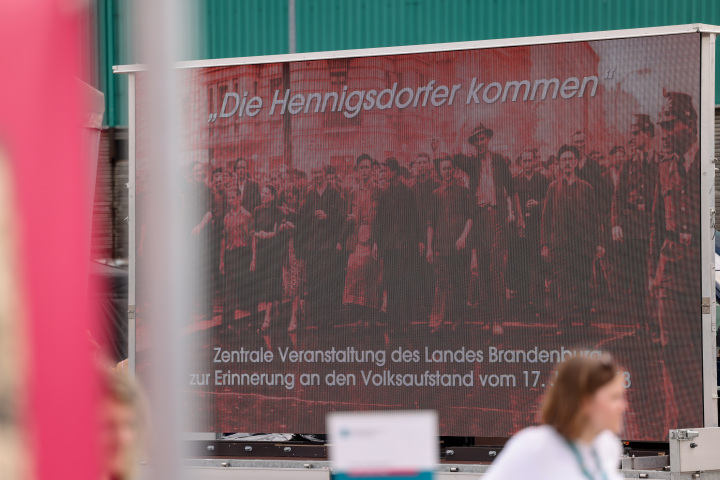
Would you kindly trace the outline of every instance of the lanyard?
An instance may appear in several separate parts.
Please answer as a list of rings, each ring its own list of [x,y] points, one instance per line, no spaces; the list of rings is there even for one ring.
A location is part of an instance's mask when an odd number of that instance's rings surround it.
[[[590,474],[580,453],[575,444],[567,439],[567,442],[575,457],[577,462],[585,477],[589,480],[595,480],[594,476]],[[608,480],[605,472],[602,467],[599,457],[595,448],[593,448],[592,453],[597,467],[601,475],[602,480]]]

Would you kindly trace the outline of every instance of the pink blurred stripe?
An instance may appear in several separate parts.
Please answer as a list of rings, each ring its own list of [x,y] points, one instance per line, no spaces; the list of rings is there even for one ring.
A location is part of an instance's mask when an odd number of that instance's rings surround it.
[[[86,333],[91,325],[86,306],[87,276],[90,237],[88,200],[89,164],[80,144],[79,110],[82,106],[76,83],[80,73],[80,7],[84,2],[69,0],[30,0],[0,3],[0,63],[3,73],[0,77],[0,140],[11,161],[18,211],[22,286],[27,323],[25,331],[29,353],[28,402],[25,413],[36,479],[97,479],[94,402],[95,392],[90,347]]]

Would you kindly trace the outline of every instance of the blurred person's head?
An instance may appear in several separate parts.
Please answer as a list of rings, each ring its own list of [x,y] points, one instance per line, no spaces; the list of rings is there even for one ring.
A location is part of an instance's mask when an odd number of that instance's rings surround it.
[[[580,156],[584,156],[587,143],[586,140],[586,136],[585,132],[581,130],[578,130],[572,134],[571,144],[580,152]]]
[[[306,172],[299,170],[295,170],[295,182],[298,187],[303,194],[307,189],[308,183],[307,176]]]
[[[400,168],[398,161],[395,157],[389,157],[382,163],[381,172],[381,181],[385,181],[389,184],[393,182],[399,174]]]
[[[376,184],[380,182],[381,168],[379,161],[375,160],[373,160],[372,167],[372,176],[373,180]]]
[[[578,165],[580,159],[581,153],[574,145],[563,145],[559,150],[557,155],[558,163],[561,173],[567,178],[574,178],[575,174],[575,170]]]
[[[219,167],[215,167],[212,172],[212,187],[217,191],[223,190],[224,178],[223,169]]]
[[[102,473],[101,480],[127,480],[133,477],[137,460],[141,452],[142,439],[146,423],[144,398],[136,382],[123,373],[107,369],[99,369],[100,381],[100,396],[99,413],[100,417],[99,432],[99,456]]]
[[[373,159],[367,154],[361,154],[356,161],[356,169],[359,175],[360,180],[363,182],[369,181],[372,175],[372,171]]]
[[[229,170],[226,170],[223,175],[224,185],[225,190],[236,189],[238,186],[238,177],[236,173]]]
[[[481,122],[473,131],[468,139],[469,144],[475,147],[478,156],[484,156],[488,149],[488,144],[494,133],[492,129],[488,128]]]
[[[283,195],[286,204],[295,209],[299,204],[300,200],[300,191],[298,187],[294,185],[291,185],[285,188]]]
[[[337,169],[331,165],[324,165],[323,170],[325,177],[326,183],[334,188],[339,189]]]
[[[199,162],[194,162],[192,169],[192,173],[194,182],[199,183],[203,183],[205,178],[205,169],[203,165]]]
[[[625,162],[627,157],[625,148],[621,145],[616,145],[610,150],[609,155],[610,162],[609,163],[609,167],[619,169]]]
[[[417,155],[413,163],[413,166],[417,176],[423,178],[428,175],[431,171],[430,155],[424,152]]]
[[[275,190],[279,190],[281,185],[281,179],[279,171],[276,169],[272,169],[270,173],[270,183],[277,189]]]
[[[655,128],[648,114],[634,114],[634,120],[630,127],[630,132],[634,140],[634,144],[636,148],[643,151],[647,150],[653,137],[655,136]]]
[[[665,101],[659,116],[658,124],[661,129],[661,140],[664,153],[668,153],[684,155],[697,140],[697,113],[692,103],[692,99],[690,95],[679,92],[664,92]]]
[[[443,157],[435,160],[436,170],[437,168],[438,175],[445,184],[449,185],[454,182],[455,178],[454,179],[455,169],[453,159],[450,157]]]
[[[238,158],[235,163],[235,170],[237,174],[238,181],[242,182],[246,179],[247,175],[248,166],[247,161],[243,158]]]
[[[320,188],[324,188],[326,184],[326,178],[323,167],[313,167],[311,170],[312,179],[315,187]]]
[[[261,191],[261,201],[263,205],[268,205],[272,204],[275,200],[277,195],[277,190],[272,184],[268,183],[264,185]]]
[[[227,203],[232,209],[236,209],[240,206],[238,190],[237,188],[231,188],[226,191],[226,195]]]
[[[541,411],[542,423],[552,426],[565,438],[572,441],[579,440],[590,441],[601,432],[608,430],[618,434],[622,428],[624,414],[627,404],[625,397],[624,378],[610,355],[605,352],[599,355],[575,356],[563,362],[558,368],[557,377],[546,395]]]
[[[522,171],[525,175],[531,176],[535,168],[535,152],[531,148],[527,150],[523,151],[520,157],[520,164]]]

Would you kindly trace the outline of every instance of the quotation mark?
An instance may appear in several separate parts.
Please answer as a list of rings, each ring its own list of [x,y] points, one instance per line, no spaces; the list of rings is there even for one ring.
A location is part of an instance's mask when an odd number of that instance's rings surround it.
[[[211,113],[209,116],[208,123],[212,123],[212,122],[216,121],[217,117],[217,114],[215,113]]]

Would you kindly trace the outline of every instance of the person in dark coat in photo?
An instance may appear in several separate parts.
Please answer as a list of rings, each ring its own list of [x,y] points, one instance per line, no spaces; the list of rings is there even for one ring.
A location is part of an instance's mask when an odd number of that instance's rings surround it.
[[[432,197],[427,217],[427,248],[426,257],[428,264],[432,265],[434,271],[435,283],[434,301],[430,318],[430,333],[437,333],[445,323],[450,323],[454,330],[464,323],[467,300],[467,293],[469,272],[468,267],[468,239],[472,226],[473,205],[468,188],[457,184],[454,177],[455,169],[451,156],[434,160],[443,185],[432,192]]]
[[[601,182],[602,170],[599,164],[593,159],[586,154],[587,140],[587,134],[582,130],[578,130],[572,134],[572,144],[577,149],[580,154],[580,158],[576,170],[576,177],[590,184],[597,193],[601,187]]]
[[[276,203],[277,191],[273,185],[267,184],[261,189],[261,204],[253,211],[252,226],[252,259],[250,265],[250,271],[254,273],[258,294],[256,299],[259,304],[264,304],[265,308],[264,318],[260,330],[266,334],[270,330],[274,311],[276,319],[279,311],[278,305],[282,295],[282,242],[280,226],[283,218],[282,213]]]
[[[544,202],[550,181],[538,172],[535,149],[527,149],[522,152],[520,159],[522,170],[520,174],[513,178],[515,192],[517,196],[525,226],[524,230],[519,230],[511,245],[510,268],[515,272],[514,276],[519,300],[530,308],[531,313],[539,314],[544,302],[544,282],[540,252],[540,227]]]
[[[565,334],[572,326],[573,319],[582,322],[591,307],[590,287],[593,259],[604,255],[604,248],[598,244],[599,231],[595,191],[588,183],[578,178],[575,174],[580,153],[576,147],[564,144],[558,151],[558,161],[564,176],[550,184],[545,200],[540,232],[542,257],[552,263],[554,280],[556,286],[559,323],[558,334]]]
[[[342,213],[343,203],[340,193],[334,188],[327,184],[325,168],[316,167],[312,169],[312,186],[308,191],[299,216],[298,239],[306,262],[307,282],[307,301],[308,319],[306,327],[315,327],[323,333],[323,338],[327,339],[328,328],[337,323],[340,312],[342,289],[342,274],[339,253],[337,248],[344,219]]]
[[[610,150],[605,172],[601,175],[600,188],[596,191],[599,211],[598,219],[601,223],[601,231],[602,243],[606,248],[606,255],[601,259],[595,259],[593,269],[593,283],[595,290],[595,297],[593,310],[597,311],[608,305],[612,298],[617,298],[618,286],[617,244],[611,241],[611,218],[612,200],[620,179],[620,172],[626,161],[626,151],[623,145],[615,145]]]
[[[651,140],[655,135],[655,127],[647,114],[636,114],[630,128],[634,141],[634,153],[621,168],[617,187],[612,198],[610,225],[612,241],[615,246],[618,272],[618,288],[622,295],[632,300],[630,307],[631,315],[635,319],[638,330],[648,333],[658,334],[654,319],[649,319],[648,290],[648,269],[647,269],[653,197],[655,192],[659,158],[656,151],[651,147]]]
[[[657,184],[659,155],[652,146],[652,141],[655,136],[656,129],[648,114],[635,114],[630,129],[632,153],[621,169],[618,185],[613,196],[611,211],[612,242],[615,258],[618,303],[624,307],[624,316],[629,324],[635,326],[633,338],[638,348],[630,353],[629,359],[644,363],[648,366],[644,374],[633,383],[633,388],[628,393],[632,405],[643,404],[652,411],[665,412],[665,393],[661,353],[657,347],[660,337],[656,300],[650,295],[649,286],[648,260],[652,214],[655,189]],[[651,427],[658,438],[666,434],[665,417],[659,414]],[[657,393],[646,395],[651,389],[657,389]]]
[[[507,163],[502,156],[489,150],[488,144],[495,132],[481,123],[473,130],[467,142],[475,148],[475,155],[456,154],[452,157],[456,166],[469,176],[469,190],[474,202],[474,211],[472,241],[471,270],[477,278],[479,304],[484,310],[482,316],[493,323],[493,333],[503,334],[502,322],[506,313],[507,296],[505,279],[508,250],[508,227],[517,222],[517,227],[523,227],[523,219],[516,216],[518,209],[514,202],[514,187]]]
[[[700,222],[700,194],[701,172],[697,114],[690,95],[680,92],[664,92],[664,101],[657,124],[661,128],[662,158],[659,164],[653,206],[650,234],[650,288],[657,298],[658,314],[662,335],[664,364],[672,384],[673,397],[668,398],[669,422],[665,428],[678,428],[698,421],[692,415],[694,401],[703,394],[699,353],[695,369],[688,370],[688,362],[678,360],[698,351],[700,347],[700,331],[694,324],[698,317],[698,300],[701,289]]]
[[[418,301],[416,291],[406,288],[408,279],[413,272],[421,251],[420,244],[424,241],[418,221],[418,214],[413,193],[398,177],[400,166],[394,156],[383,161],[381,180],[387,182],[387,188],[380,193],[377,216],[373,229],[373,244],[372,253],[375,258],[381,258],[383,269],[383,281],[387,296],[387,309],[390,338],[399,341],[408,340],[407,334],[412,322],[416,318]]]
[[[235,167],[237,178],[237,186],[240,196],[242,206],[249,212],[254,212],[255,208],[261,204],[261,197],[259,185],[248,177],[248,162],[243,158],[238,158],[235,163]]]
[[[415,184],[411,187],[414,195],[418,213],[418,224],[424,229],[427,224],[427,217],[431,206],[433,193],[440,185],[433,175],[433,168],[430,155],[423,152],[415,156],[414,167],[416,173]],[[418,308],[418,314],[421,320],[427,317],[433,304],[434,287],[433,268],[424,260],[426,245],[424,239],[421,245],[421,255],[418,259],[417,266],[417,273],[413,276],[414,288],[417,288],[420,301]]]

